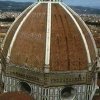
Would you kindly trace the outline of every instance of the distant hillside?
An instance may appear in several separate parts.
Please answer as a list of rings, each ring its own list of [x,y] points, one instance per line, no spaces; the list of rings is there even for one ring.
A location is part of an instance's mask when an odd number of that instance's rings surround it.
[[[71,6],[71,8],[75,10],[77,13],[84,14],[100,14],[100,8],[92,7],[94,8],[90,7],[92,8],[88,7],[76,6]]]
[[[0,10],[3,11],[22,11],[27,7],[33,3],[29,2],[20,2],[6,1],[0,1]]]
[[[3,11],[22,11],[27,7],[33,3],[31,2],[20,2],[6,1],[0,1],[0,10]],[[100,6],[99,8],[95,7],[91,8],[89,7],[75,6],[71,6],[72,10],[73,8],[77,13],[84,14],[100,14]]]

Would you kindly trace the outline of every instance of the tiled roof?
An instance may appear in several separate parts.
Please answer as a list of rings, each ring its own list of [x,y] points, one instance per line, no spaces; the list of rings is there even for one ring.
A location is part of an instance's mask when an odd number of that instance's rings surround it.
[[[34,100],[29,94],[22,92],[10,92],[6,93],[0,94],[0,100]]]
[[[94,95],[93,100],[100,100],[100,96],[95,96]]]

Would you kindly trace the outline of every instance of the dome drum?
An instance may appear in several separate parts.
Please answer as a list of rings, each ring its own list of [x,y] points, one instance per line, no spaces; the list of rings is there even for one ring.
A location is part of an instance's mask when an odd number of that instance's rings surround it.
[[[21,79],[22,81],[23,79],[29,82],[41,85],[45,87],[60,86],[68,85],[83,84],[90,84],[92,83],[92,79],[95,75],[96,74],[92,71],[93,72],[89,71],[91,72],[84,70],[80,71],[76,71],[60,72],[55,72],[57,73],[53,72],[48,73],[38,72],[34,70],[33,72],[33,69],[30,70],[24,67],[24,70],[23,67],[16,66],[18,67],[12,66],[8,66],[10,67],[6,67],[6,75],[9,76]]]

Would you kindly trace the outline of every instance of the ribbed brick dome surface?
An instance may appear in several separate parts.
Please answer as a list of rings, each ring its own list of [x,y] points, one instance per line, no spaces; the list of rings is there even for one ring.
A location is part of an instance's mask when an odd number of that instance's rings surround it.
[[[11,63],[22,66],[24,65],[28,68],[32,68],[40,70],[44,70],[45,66],[47,66],[48,67],[50,71],[64,71],[83,70],[88,69],[89,65],[94,63],[96,59],[96,50],[94,41],[92,36],[89,30],[85,24],[77,14],[68,7],[61,3],[54,3],[54,2],[49,4],[48,2],[43,3],[39,2],[38,4],[34,5],[31,6],[27,9],[18,17],[9,30],[4,43],[3,52],[4,57],[8,59],[8,63]]]

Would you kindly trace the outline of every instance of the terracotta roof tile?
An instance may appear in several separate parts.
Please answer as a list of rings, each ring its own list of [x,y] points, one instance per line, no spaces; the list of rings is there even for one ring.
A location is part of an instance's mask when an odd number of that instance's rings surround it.
[[[94,95],[93,100],[100,100],[100,96],[95,96]]]
[[[28,93],[22,92],[9,92],[1,94],[0,95],[0,100],[34,100]]]

